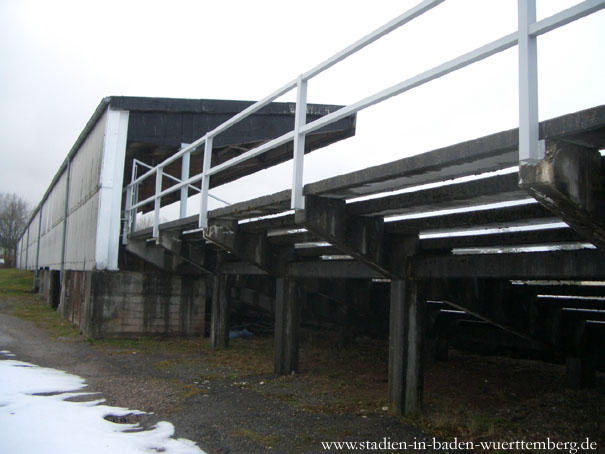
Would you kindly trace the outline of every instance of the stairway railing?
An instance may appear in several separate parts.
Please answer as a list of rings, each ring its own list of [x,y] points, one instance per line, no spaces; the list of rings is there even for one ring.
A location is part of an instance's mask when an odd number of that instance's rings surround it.
[[[304,148],[306,135],[381,102],[515,46],[519,45],[519,162],[523,165],[534,165],[544,157],[544,149],[538,138],[537,37],[583,17],[605,8],[605,0],[587,0],[536,23],[536,0],[518,0],[518,31],[501,38],[349,105],[309,123],[306,122],[308,81],[367,46],[437,6],[445,0],[426,0],[374,31],[298,77],[260,101],[253,104],[140,176],[133,171],[131,182],[127,187],[123,241],[127,242],[128,235],[134,228],[137,210],[145,205],[154,203],[153,237],[158,239],[161,202],[162,198],[176,191],[181,191],[182,197],[187,195],[187,188],[201,181],[201,194],[199,220],[199,228],[204,229],[208,227],[208,202],[210,177],[293,140],[293,170],[291,192],[291,209],[304,209],[303,182]],[[294,129],[219,165],[212,166],[213,139],[218,135],[294,89],[297,91]],[[166,189],[162,189],[162,179],[166,174],[164,168],[182,158],[182,176],[176,184]],[[202,172],[189,177],[190,153],[203,146],[204,150]],[[155,193],[143,201],[138,200],[139,184],[155,175]],[[182,208],[179,216],[187,215]]]

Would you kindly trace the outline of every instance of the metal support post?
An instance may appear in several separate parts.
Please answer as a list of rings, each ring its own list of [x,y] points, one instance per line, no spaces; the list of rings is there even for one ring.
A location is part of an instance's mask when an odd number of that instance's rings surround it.
[[[179,217],[183,220],[187,215],[188,186],[184,186],[181,190],[180,199],[180,212]],[[188,180],[190,173],[190,152],[186,152],[182,157],[181,180],[182,181]],[[182,144],[182,148],[188,145],[189,144]]]
[[[131,208],[132,204],[132,186],[128,185],[126,189],[125,210],[125,216],[123,221],[122,238],[122,244],[125,245],[128,243],[128,234],[129,234],[132,221],[132,212]]]
[[[135,209],[131,209],[131,213],[130,232],[133,233],[136,229],[137,212],[136,207]],[[131,207],[137,204],[138,200],[139,183],[133,186],[132,201]]]
[[[301,128],[306,125],[307,101],[307,80],[300,75],[298,79],[297,88],[297,96],[295,120],[293,155],[293,171],[292,186],[291,209],[304,209],[304,200],[302,192],[303,186],[303,171],[305,144],[305,132],[301,132]]]
[[[28,255],[29,251],[30,235],[30,229],[28,225],[27,230],[27,239],[26,239],[28,247],[26,247],[25,264],[25,269],[29,269],[28,266]],[[17,267],[17,265],[16,248],[14,254],[15,255],[14,260],[14,266]],[[9,257],[9,263],[10,261],[10,255]]]
[[[132,208],[138,201],[138,193],[139,183],[132,185],[131,200],[131,210],[128,216],[129,220],[129,225],[130,233],[133,233],[136,229],[136,220],[137,210]],[[138,161],[134,158],[132,167],[131,178],[131,182],[134,182],[138,177]]]
[[[70,158],[67,162],[66,171],[66,180],[64,206],[64,212],[62,241],[61,258],[60,270],[63,274],[65,267],[65,261],[67,241],[67,222],[69,214],[69,199],[71,183],[71,170],[72,162]]]
[[[43,204],[40,204],[39,217],[38,228],[36,252],[36,259],[35,272],[36,278],[38,275],[39,265],[40,247],[41,229],[42,225],[42,221],[43,209],[44,209]],[[29,243],[28,241],[27,248],[29,248]]]
[[[161,209],[161,197],[158,197],[162,190],[162,182],[163,168],[159,166],[156,171],[156,179],[155,192],[156,196],[154,204],[154,211],[153,234],[153,238],[158,239],[159,237],[160,207]]]
[[[203,165],[203,176],[201,186],[200,212],[199,221],[199,228],[204,228],[205,230],[208,226],[208,221],[207,217],[208,207],[209,178],[208,171],[210,170],[212,157],[213,136],[207,136],[205,143],[205,147]]]
[[[544,148],[539,146],[538,103],[537,53],[537,38],[529,34],[530,26],[536,22],[536,0],[518,0],[518,35],[519,57],[519,163],[533,165],[544,158]]]

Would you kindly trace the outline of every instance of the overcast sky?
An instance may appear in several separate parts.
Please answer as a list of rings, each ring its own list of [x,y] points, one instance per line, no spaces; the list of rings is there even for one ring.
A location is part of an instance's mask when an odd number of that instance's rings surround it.
[[[415,5],[417,1],[308,0],[303,2],[276,1],[136,0],[0,0],[0,192],[15,192],[36,206],[62,161],[102,98],[111,95],[258,100],[369,32]],[[517,126],[517,48],[513,49],[362,113],[358,116],[357,137],[315,154],[305,162],[305,181],[311,181]],[[348,104],[516,30],[516,0],[450,0],[309,84],[309,102]],[[605,10],[539,39],[540,119],[548,118],[605,103]],[[270,174],[223,191],[224,197],[232,199],[245,188],[243,198],[288,186],[288,165]],[[538,0],[538,15],[540,19],[579,2],[564,0]]]

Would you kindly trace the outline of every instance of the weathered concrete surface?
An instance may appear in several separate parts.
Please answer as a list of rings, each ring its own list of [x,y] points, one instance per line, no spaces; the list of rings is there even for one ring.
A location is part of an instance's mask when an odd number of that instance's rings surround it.
[[[351,198],[393,190],[506,168],[518,164],[518,129],[513,129],[453,145],[429,152],[327,179],[306,185],[303,193],[336,198]],[[540,139],[561,139],[599,149],[605,144],[605,136],[602,130],[605,119],[605,105],[593,108],[545,121],[540,124]]]
[[[389,350],[389,377],[388,398],[391,411],[397,415],[414,415],[421,409],[423,398],[424,370],[424,347],[425,313],[426,306],[422,298],[421,287],[417,281],[405,280],[392,280],[391,287]]]
[[[298,371],[299,363],[299,337],[301,313],[303,302],[304,292],[300,284],[291,279],[278,278],[276,284],[275,313],[274,362],[274,370],[276,375],[287,375]]]
[[[452,237],[425,238],[421,240],[421,250],[429,252],[439,250],[450,252],[453,248],[476,248],[493,247],[534,245],[541,244],[568,243],[579,242],[583,239],[575,232],[568,228],[560,228],[558,229],[540,230],[532,231],[504,232],[496,234],[478,235],[472,235]]]
[[[527,199],[527,194],[518,188],[518,181],[516,174],[506,174],[462,183],[454,184],[407,193],[389,195],[379,198],[350,203],[347,208],[350,214],[359,216],[378,215],[386,216],[418,212],[449,209],[507,201]]]
[[[563,251],[499,254],[446,255],[420,255],[413,257],[409,274],[415,279],[440,278],[475,278],[536,279],[605,279],[605,254],[599,252],[587,250]]]
[[[219,274],[213,277],[213,285],[211,315],[210,333],[211,345],[214,348],[226,348],[229,344],[229,336],[230,320],[229,316],[230,310],[230,303],[232,298],[231,291],[231,286],[233,282],[233,276],[223,274]]]
[[[165,248],[158,247],[155,245],[144,240],[137,240],[131,239],[126,246],[126,250],[131,253],[156,267],[161,270],[169,272],[175,272],[177,268],[183,261],[183,259],[168,252]]]
[[[295,215],[296,223],[337,248],[341,254],[347,254],[368,265],[388,277],[394,276],[393,271],[388,269],[383,262],[384,219],[380,217],[370,217],[352,216],[347,213],[345,201],[311,196],[305,196],[305,209],[297,211]]]
[[[61,289],[61,282],[60,271],[56,270],[49,270],[45,272],[48,273],[49,286],[47,300],[48,303],[51,307],[56,309],[60,305]]]
[[[59,311],[64,317],[79,326],[85,336],[93,338],[116,337],[159,334],[164,335],[195,336],[203,335],[206,291],[204,280],[200,278],[159,273],[67,271],[63,275],[61,300]]]
[[[414,232],[430,230],[445,229],[488,227],[500,226],[509,223],[515,223],[515,225],[536,223],[535,222],[554,217],[547,209],[536,203],[524,204],[526,205],[495,208],[481,210],[468,212],[445,214],[426,217],[409,219],[398,221],[385,223],[385,231],[389,233],[399,232],[403,233],[408,232]]]
[[[547,141],[545,158],[535,165],[522,165],[519,174],[519,184],[543,205],[577,232],[600,249],[605,251],[605,233],[603,183],[603,175],[601,167],[601,156],[597,149],[593,149],[560,141]]]

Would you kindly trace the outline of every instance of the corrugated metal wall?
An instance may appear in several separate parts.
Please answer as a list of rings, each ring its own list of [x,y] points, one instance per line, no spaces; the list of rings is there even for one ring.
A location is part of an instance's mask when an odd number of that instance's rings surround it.
[[[125,147],[125,142],[107,141],[107,134],[115,134],[115,131],[107,132],[108,118],[120,117],[120,112],[106,109],[89,129],[77,148],[71,152],[65,164],[56,176],[19,242],[17,267],[34,270],[44,268],[54,269],[91,270],[98,268],[100,260],[97,245],[102,244],[117,250],[119,239],[119,231],[111,233],[111,239],[100,243],[98,237],[99,224],[103,226],[103,234],[107,234],[109,220],[120,216],[120,210],[122,174],[116,171],[124,169],[124,155],[115,151],[121,147]],[[116,190],[115,204],[117,208],[113,206],[105,207],[103,215],[99,215],[101,194],[109,190],[111,195]],[[115,165],[108,170],[121,175],[109,175],[111,181],[115,180],[115,185],[102,182],[102,171],[104,160],[115,161]],[[107,266],[107,250],[102,253],[103,267]],[[128,114],[124,118],[127,126]],[[65,219],[67,202],[67,221]]]
[[[42,214],[40,238],[39,266],[54,269],[60,269],[61,264],[65,205],[65,201],[67,178],[67,171],[64,171],[60,176],[44,201],[41,208]]]
[[[39,212],[37,212],[19,240],[17,245],[16,266],[23,269],[35,269],[36,263],[38,240]]]
[[[103,147],[106,115],[103,115],[97,123],[72,159],[70,170],[70,184],[65,255],[65,269],[80,270],[92,270],[95,266],[96,261],[95,252],[98,216],[100,179],[100,171],[103,158]]]

